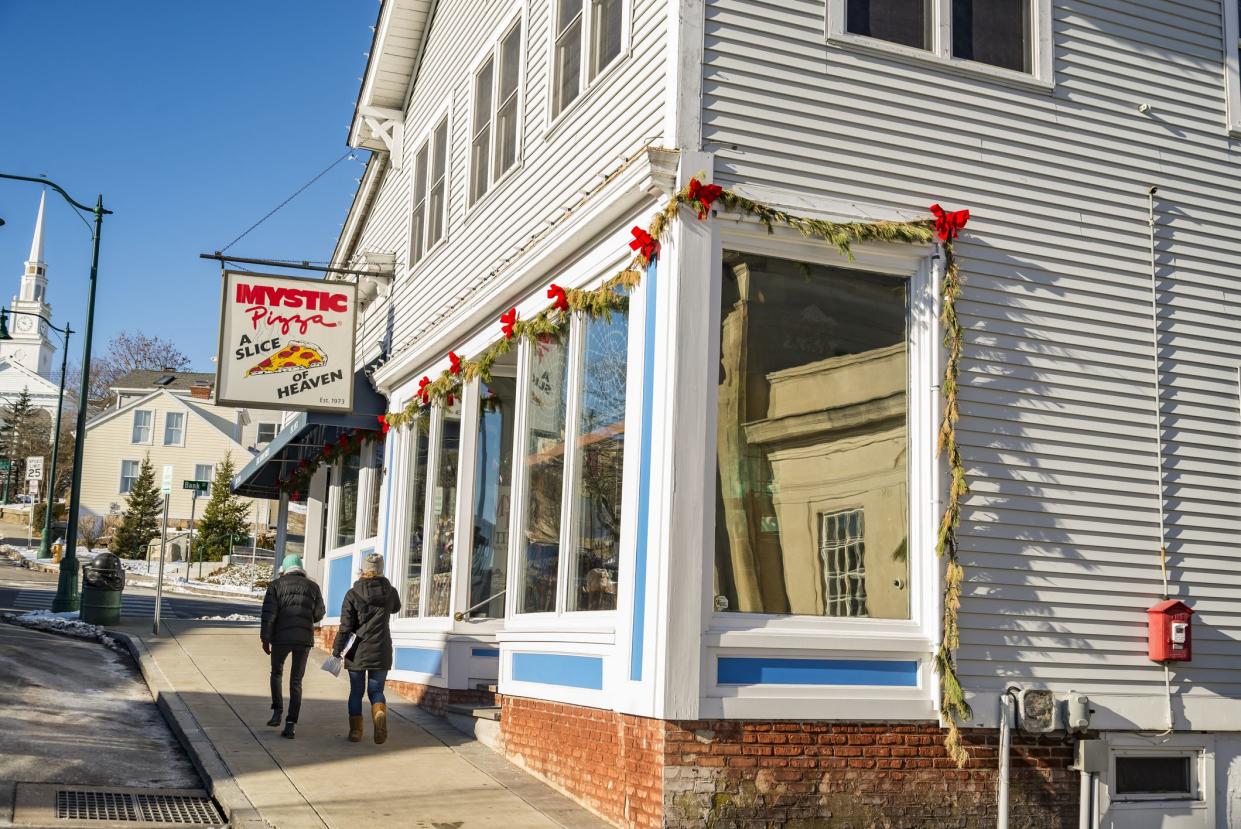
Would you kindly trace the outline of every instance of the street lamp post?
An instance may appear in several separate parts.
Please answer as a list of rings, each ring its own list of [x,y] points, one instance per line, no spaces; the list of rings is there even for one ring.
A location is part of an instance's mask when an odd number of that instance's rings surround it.
[[[113,213],[103,207],[102,195],[98,196],[95,207],[77,202],[60,186],[45,178],[0,173],[0,179],[30,182],[52,188],[76,209],[91,212],[94,217],[92,258],[88,288],[86,317],[84,334],[81,387],[78,404],[69,506],[67,520],[65,549],[60,565],[57,591],[52,606],[53,612],[77,611],[79,604],[76,547],[82,466],[89,391],[93,321],[102,223],[103,217]]]
[[[62,367],[50,463],[47,480],[47,504],[38,557],[43,560],[52,556],[49,548],[53,513],[55,485],[58,456],[67,372],[67,360],[69,348],[69,339],[73,331],[67,324],[64,328],[56,327],[46,316],[32,312],[16,311],[0,308],[0,342],[12,339],[8,330],[8,315],[13,314],[37,317],[45,322],[49,328],[62,334],[64,341],[62,357]]]

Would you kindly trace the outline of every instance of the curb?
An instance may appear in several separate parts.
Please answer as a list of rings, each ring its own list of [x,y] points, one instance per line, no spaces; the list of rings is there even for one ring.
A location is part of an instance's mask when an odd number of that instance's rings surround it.
[[[125,645],[138,665],[158,709],[189,756],[192,763],[205,783],[207,791],[220,805],[232,829],[268,829],[271,825],[264,821],[235,780],[213,743],[208,738],[188,707],[164,675],[142,640],[130,634],[109,630],[109,635]]]

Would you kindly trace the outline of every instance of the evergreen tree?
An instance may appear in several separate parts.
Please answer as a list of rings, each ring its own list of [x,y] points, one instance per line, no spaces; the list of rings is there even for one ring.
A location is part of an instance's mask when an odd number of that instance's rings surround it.
[[[196,558],[200,551],[204,560],[217,561],[229,553],[231,545],[241,542],[248,537],[250,504],[244,499],[233,495],[231,491],[231,482],[235,471],[230,452],[217,467],[211,489],[210,499],[199,522],[194,546]]]
[[[109,548],[115,554],[124,558],[145,558],[147,544],[159,537],[163,506],[163,498],[155,482],[154,469],[148,454],[141,463],[138,476],[127,495],[126,507],[122,514],[120,524],[113,534]]]
[[[24,486],[26,458],[34,456],[47,456],[50,451],[50,424],[47,413],[35,406],[32,402],[28,389],[24,387],[19,396],[6,405],[0,415],[0,455],[11,460],[9,477],[6,482],[10,500],[14,499],[18,488]]]

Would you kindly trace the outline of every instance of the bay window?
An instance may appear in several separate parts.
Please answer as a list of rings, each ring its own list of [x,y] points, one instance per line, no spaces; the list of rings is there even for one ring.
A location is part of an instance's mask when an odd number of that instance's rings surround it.
[[[517,396],[516,378],[498,376],[499,368],[493,367],[490,381],[480,381],[474,465],[473,536],[471,544],[469,618],[504,618],[509,548],[509,528],[514,430]]]
[[[361,453],[354,452],[344,457],[340,462],[340,477],[337,491],[335,541],[333,546],[337,548],[350,545],[356,541],[361,460]]]
[[[1036,76],[1050,75],[1050,61],[1040,54],[1039,43],[1050,43],[1050,15],[1046,0],[829,0],[829,36],[852,38],[877,44],[890,44],[939,58],[960,60]]]
[[[547,339],[527,347],[525,400],[523,545],[520,558],[518,612],[533,613],[615,610],[618,579],[623,474],[628,335],[628,315],[615,311],[610,319],[574,317],[570,335],[563,340]]]
[[[454,544],[456,532],[455,521],[457,501],[458,467],[460,443],[461,409],[459,400],[451,406],[442,407],[436,446],[434,479],[431,491],[430,522],[425,555],[430,558],[430,595],[425,615],[436,617],[448,616],[450,608]]]
[[[431,421],[429,412],[423,412],[415,420],[409,431],[410,441],[408,460],[408,489],[410,496],[407,502],[407,544],[402,608],[399,615],[403,618],[418,617],[421,612],[421,596],[425,510],[425,488],[430,447],[429,437]]]
[[[890,619],[910,619],[907,390],[908,384],[907,279],[759,255],[725,252],[720,311],[716,452],[715,609],[724,612]]]

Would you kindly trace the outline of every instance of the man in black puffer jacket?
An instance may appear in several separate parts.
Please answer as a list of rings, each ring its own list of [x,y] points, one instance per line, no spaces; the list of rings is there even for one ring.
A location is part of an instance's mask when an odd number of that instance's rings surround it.
[[[310,650],[314,644],[314,626],[325,616],[325,606],[319,586],[305,574],[300,556],[289,554],[282,562],[282,575],[269,584],[262,607],[261,636],[263,651],[271,656],[270,684],[272,700],[272,716],[267,725],[279,726],[283,712],[282,689],[282,671],[286,657],[292,656],[290,678],[290,706],[282,736],[292,739],[300,710],[303,679]]]

